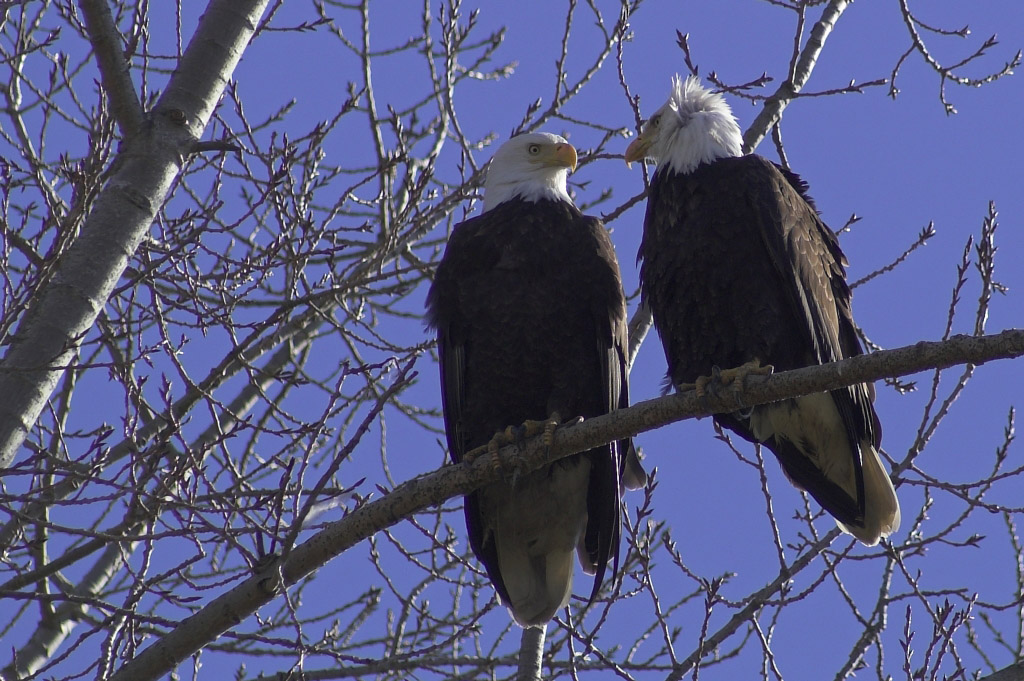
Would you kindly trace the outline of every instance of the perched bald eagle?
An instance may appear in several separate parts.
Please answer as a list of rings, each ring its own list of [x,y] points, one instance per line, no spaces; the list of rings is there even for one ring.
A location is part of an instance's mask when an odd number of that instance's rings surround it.
[[[862,353],[851,313],[851,292],[845,280],[846,260],[832,231],[821,221],[805,184],[796,174],[757,155],[741,155],[741,132],[724,98],[702,87],[697,77],[674,77],[669,101],[648,120],[641,135],[626,150],[626,162],[650,158],[658,165],[651,181],[640,253],[642,295],[649,304],[665,350],[669,382],[678,388],[716,371],[715,367],[737,367],[720,375],[725,385],[762,365],[784,370],[826,363]],[[870,546],[897,530],[901,518],[897,497],[879,456],[881,428],[873,406],[873,385],[863,384],[715,416],[716,422],[750,441],[762,443],[774,452],[789,480],[808,492],[836,519],[840,527]]]
[[[566,178],[577,162],[576,150],[560,136],[541,133],[515,136],[499,148],[487,169],[483,213],[454,227],[427,298],[428,322],[437,332],[445,426],[450,454],[457,463],[472,449],[488,444],[496,433],[527,421],[597,416],[628,405],[626,305],[613,246],[601,221],[581,214],[567,194]],[[619,494],[623,483],[632,488],[643,484],[644,474],[629,440],[622,440],[562,459],[543,469],[483,487],[465,498],[465,514],[471,547],[486,570],[501,599],[521,626],[543,625],[570,599],[576,552],[586,572],[595,575],[591,599],[599,590],[609,558],[616,571],[620,529]]]

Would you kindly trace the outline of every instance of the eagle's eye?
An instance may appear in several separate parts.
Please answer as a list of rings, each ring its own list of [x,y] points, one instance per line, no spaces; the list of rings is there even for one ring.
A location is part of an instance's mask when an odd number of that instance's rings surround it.
[[[540,145],[536,144],[532,144],[528,147],[528,151],[531,155],[535,155],[539,153],[541,149]]]
[[[660,115],[655,115],[650,118],[648,122],[648,126],[653,129],[656,129],[660,123]]]

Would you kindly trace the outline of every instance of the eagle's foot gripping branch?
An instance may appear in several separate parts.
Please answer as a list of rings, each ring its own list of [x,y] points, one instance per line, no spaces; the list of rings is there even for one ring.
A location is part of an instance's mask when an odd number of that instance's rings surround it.
[[[523,440],[538,434],[543,434],[542,441],[546,448],[550,448],[553,440],[553,433],[561,423],[561,419],[559,414],[555,412],[546,420],[526,420],[520,428]]]
[[[694,383],[677,384],[676,389],[679,393],[694,390],[701,405],[707,407],[707,394],[716,394],[721,388],[732,386],[734,394],[739,400],[738,393],[746,389],[749,376],[754,375],[771,376],[774,372],[774,365],[762,365],[759,359],[754,359],[739,366],[723,370],[716,365],[712,367],[710,375],[698,376]]]
[[[712,379],[722,385],[735,385],[739,380],[739,388],[745,389],[748,377],[752,375],[771,376],[774,372],[774,366],[769,364],[767,365],[762,365],[760,359],[753,359],[737,367],[725,370],[721,370],[716,367],[713,368]]]
[[[503,446],[513,444],[517,442],[517,437],[516,428],[510,425],[503,431],[497,431],[487,445],[487,452],[491,458],[492,466],[501,472],[503,478],[507,480],[511,477],[512,483],[519,474],[516,470],[511,471],[511,476],[499,457],[499,451]]]
[[[503,479],[510,484],[514,485],[520,473],[518,465],[513,465],[511,470],[504,466],[499,455],[499,450],[506,445],[517,444],[535,435],[542,434],[542,441],[546,449],[550,449],[555,429],[560,425],[560,418],[556,411],[548,420],[527,420],[520,426],[509,425],[504,430],[496,432],[486,446],[486,452],[491,458],[493,466],[501,471]]]

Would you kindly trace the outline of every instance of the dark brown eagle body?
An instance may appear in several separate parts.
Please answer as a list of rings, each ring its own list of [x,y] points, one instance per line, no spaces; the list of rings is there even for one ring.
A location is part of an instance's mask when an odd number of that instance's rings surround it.
[[[711,373],[713,367],[734,367],[755,359],[783,371],[828,362],[863,353],[852,321],[849,289],[844,279],[845,259],[831,230],[820,220],[800,178],[756,155],[724,158],[700,166],[688,175],[661,168],[652,181],[640,254],[642,287],[664,345],[672,385],[690,383]],[[830,393],[851,450],[856,493],[852,495],[820,472],[819,467],[787,437],[764,440],[778,458],[789,478],[808,492],[839,521],[847,525],[863,525],[865,504],[862,464],[858,443],[865,440],[878,448],[882,431],[872,406],[873,390],[865,383]],[[756,407],[748,412],[716,415],[716,421],[746,439],[757,443],[751,418],[764,408]],[[796,399],[767,408],[797,410]]]
[[[628,405],[626,357],[627,333],[626,306],[613,246],[600,220],[583,216],[570,202],[545,199],[534,202],[515,197],[455,227],[428,295],[428,322],[437,330],[445,421],[450,454],[457,463],[471,450],[488,443],[496,432],[529,420],[544,420],[556,413],[562,418],[593,417]],[[522,625],[546,623],[569,596],[577,548],[585,570],[595,574],[594,595],[600,586],[608,559],[617,565],[620,525],[620,475],[631,442],[623,440],[560,460],[536,472],[487,486],[466,497],[465,512],[471,546],[501,597]]]

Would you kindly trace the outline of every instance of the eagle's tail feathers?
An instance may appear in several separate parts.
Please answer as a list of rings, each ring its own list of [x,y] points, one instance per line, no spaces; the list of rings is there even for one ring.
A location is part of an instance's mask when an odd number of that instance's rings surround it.
[[[530,555],[526,552],[513,550],[504,552],[500,559],[502,577],[510,599],[509,607],[515,620],[523,627],[543,625],[551,619],[556,612],[567,604],[571,594],[575,551],[571,548],[566,551],[561,550],[551,551],[543,555]]]
[[[865,515],[863,526],[845,525],[837,521],[840,528],[870,547],[877,544],[880,538],[888,537],[898,530],[901,520],[900,508],[894,487],[876,449],[867,441],[861,441],[861,447],[865,493]]]

